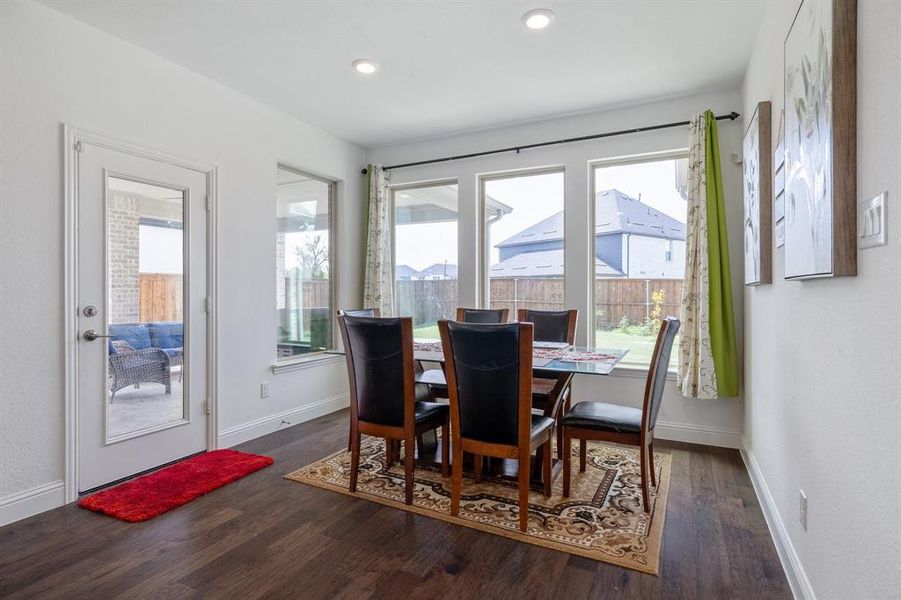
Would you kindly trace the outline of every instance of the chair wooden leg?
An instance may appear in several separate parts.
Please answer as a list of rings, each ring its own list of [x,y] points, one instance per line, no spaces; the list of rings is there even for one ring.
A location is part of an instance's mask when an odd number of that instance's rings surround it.
[[[478,454],[473,455],[474,463],[474,478],[476,483],[481,483],[482,479],[483,464],[482,455]]]
[[[420,456],[423,456],[425,447],[425,443],[424,436],[422,435],[418,435],[416,439],[417,446]]]
[[[553,434],[549,434],[547,442],[543,446],[543,473],[542,477],[544,486],[544,494],[546,497],[550,497],[552,493],[552,463],[553,459],[552,448],[552,444]]]
[[[640,468],[642,496],[644,510],[647,514],[649,511],[649,497],[647,483],[647,452],[648,450],[646,446],[640,446]]]
[[[650,442],[648,446],[649,461],[650,473],[650,477],[652,486],[657,487],[656,475],[655,470],[655,462],[653,448],[653,442]]]
[[[393,464],[394,460],[394,441],[388,438],[385,438],[385,455],[386,467],[390,468]]]
[[[456,444],[453,449],[453,458],[451,467],[452,471],[451,494],[451,514],[455,516],[459,514],[460,501],[462,489],[463,459],[463,454],[462,449]]]
[[[568,429],[564,427],[563,430],[563,442],[562,446],[564,451],[563,456],[563,496],[568,498],[570,494],[571,472],[571,437]]]
[[[587,441],[584,439],[580,439],[579,457],[580,463],[579,462],[580,468],[579,467],[580,472],[586,472],[587,456]]]
[[[415,443],[413,437],[409,437],[404,442],[404,456],[405,478],[405,504],[411,505],[413,500],[414,475],[415,461]]]
[[[563,458],[563,428],[561,422],[564,411],[561,408],[560,414],[557,415],[555,427],[556,431],[557,455],[558,460]]]
[[[450,444],[449,425],[446,421],[441,427],[441,461],[442,477],[447,477],[450,475],[449,466]]]
[[[530,453],[520,453],[520,458],[518,468],[519,507],[520,513],[519,525],[521,531],[526,532],[528,527],[528,513],[529,481],[530,467],[529,462]]]
[[[349,487],[350,492],[352,493],[356,491],[360,456],[360,432],[352,432],[351,443],[351,469]]]

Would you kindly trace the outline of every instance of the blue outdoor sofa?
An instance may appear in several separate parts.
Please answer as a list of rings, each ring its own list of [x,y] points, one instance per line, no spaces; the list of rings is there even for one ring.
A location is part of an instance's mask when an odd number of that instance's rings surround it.
[[[108,383],[112,402],[117,391],[133,385],[137,386],[142,383],[159,383],[165,386],[166,395],[171,392],[171,368],[183,365],[184,328],[182,322],[146,322],[148,323],[109,324],[109,364]]]

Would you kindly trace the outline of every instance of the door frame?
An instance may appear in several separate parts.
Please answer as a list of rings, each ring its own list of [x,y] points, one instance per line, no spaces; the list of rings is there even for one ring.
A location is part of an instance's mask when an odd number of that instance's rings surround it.
[[[78,186],[79,158],[82,144],[89,144],[195,171],[205,175],[207,184],[206,218],[207,232],[207,310],[208,314],[206,342],[207,369],[206,380],[207,398],[200,400],[206,402],[206,450],[215,450],[218,445],[218,385],[217,320],[216,299],[218,295],[217,280],[217,200],[218,166],[147,148],[141,145],[63,123],[64,203],[64,322],[65,382],[65,502],[72,502],[78,499],[78,345],[78,255]]]

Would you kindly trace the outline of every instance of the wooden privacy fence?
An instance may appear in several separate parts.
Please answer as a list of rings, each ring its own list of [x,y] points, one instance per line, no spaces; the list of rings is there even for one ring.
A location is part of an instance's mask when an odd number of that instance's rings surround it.
[[[141,273],[139,277],[139,317],[141,322],[175,321],[179,322],[183,320],[183,279],[181,274]]]
[[[595,279],[595,326],[600,329],[610,329],[618,327],[625,317],[632,324],[643,323],[654,311],[654,292],[662,292],[661,316],[678,315],[683,283],[682,279]],[[416,324],[433,324],[440,318],[453,318],[458,301],[457,280],[432,281],[396,281],[396,299],[399,315],[413,316]],[[526,278],[491,278],[490,283],[490,305],[495,308],[508,308],[514,316],[517,309],[558,310],[564,308],[564,279]]]

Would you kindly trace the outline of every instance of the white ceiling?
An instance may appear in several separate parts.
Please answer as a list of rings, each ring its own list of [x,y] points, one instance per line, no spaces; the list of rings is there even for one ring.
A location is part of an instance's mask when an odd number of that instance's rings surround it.
[[[45,4],[207,76],[282,111],[366,147],[446,134],[702,91],[725,89],[740,84],[762,16],[764,0],[523,1],[515,0],[400,1],[146,0],[41,0]],[[545,6],[556,12],[556,21],[545,31],[527,31],[520,20],[524,11]],[[376,58],[382,68],[374,77],[360,76],[349,65],[358,57]]]

